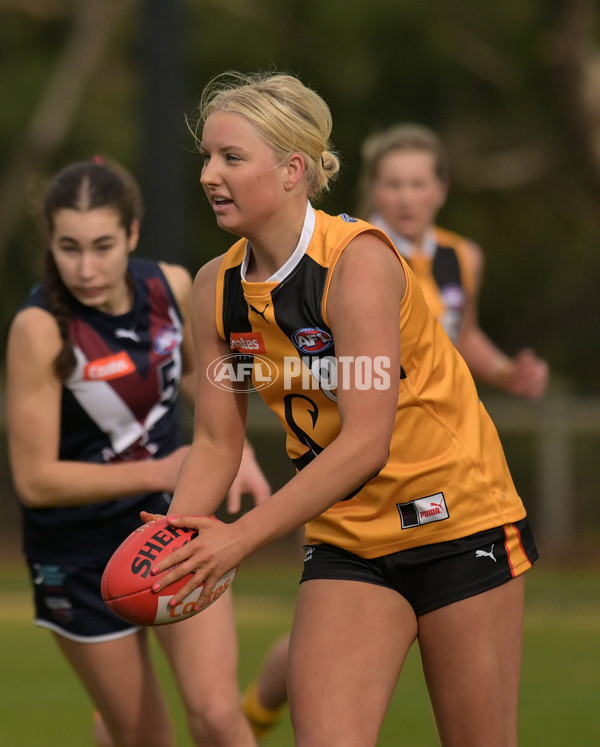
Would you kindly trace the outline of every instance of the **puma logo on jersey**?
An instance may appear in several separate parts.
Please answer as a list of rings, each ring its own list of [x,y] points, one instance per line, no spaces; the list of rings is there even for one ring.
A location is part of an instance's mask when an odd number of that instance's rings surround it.
[[[114,333],[116,338],[121,339],[130,339],[135,342],[140,342],[140,337],[133,329],[117,328]]]
[[[449,518],[449,512],[445,501],[444,494],[440,492],[426,497],[417,499],[403,504],[396,504],[401,520],[402,529],[412,528],[433,522],[443,521]]]
[[[489,552],[484,550],[477,550],[475,554],[477,559],[478,558],[483,557],[487,557],[491,558],[494,562],[498,562],[493,553],[494,548],[494,544],[493,543]]]
[[[266,311],[270,304],[268,302],[264,307],[263,311],[258,310],[257,308],[250,304],[249,307],[251,311],[257,314],[262,317],[267,324],[269,323],[265,315]]]

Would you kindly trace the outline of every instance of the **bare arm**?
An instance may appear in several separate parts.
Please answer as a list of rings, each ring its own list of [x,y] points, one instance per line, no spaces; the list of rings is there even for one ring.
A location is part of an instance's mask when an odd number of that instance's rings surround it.
[[[215,287],[220,257],[201,268],[195,279],[192,298],[192,327],[196,368],[195,397],[194,437],[190,451],[183,465],[169,513],[211,515],[224,499],[238,471],[244,444],[247,400],[247,393],[241,389],[239,393],[223,390],[212,383],[206,374],[209,365],[218,358],[230,352],[226,344],[217,334],[215,318]]]
[[[255,505],[259,505],[271,496],[271,488],[255,457],[254,450],[249,441],[245,439],[240,466],[237,474],[227,496],[227,513],[232,514],[239,513],[242,507],[242,495],[246,493],[252,495]]]
[[[337,356],[389,357],[390,385],[387,389],[359,389],[354,386],[354,377],[350,375],[348,388],[338,387],[338,403],[342,426],[339,435],[309,464],[269,499],[231,524],[226,525],[188,516],[172,521],[180,525],[193,526],[200,531],[199,537],[156,568],[162,570],[176,563],[182,563],[160,582],[165,585],[193,570],[198,570],[196,580],[190,582],[178,593],[177,598],[185,597],[206,578],[203,596],[207,596],[222,573],[237,565],[255,550],[301,526],[324,511],[379,471],[386,464],[396,414],[400,365],[399,326],[400,305],[405,287],[405,278],[400,264],[392,251],[373,235],[367,234],[355,239],[344,252],[335,271],[328,303],[329,321],[335,337]]]
[[[182,363],[182,377],[180,385],[180,395],[192,412],[194,411],[195,382],[195,368],[191,327],[191,303],[192,281],[190,274],[182,267],[161,262],[160,266],[178,303],[183,320],[183,337],[181,345]]]
[[[161,263],[161,267],[177,300],[184,320],[183,339],[182,344],[183,374],[180,387],[180,394],[192,412],[194,412],[196,382],[195,377],[196,365],[191,324],[192,280],[188,272],[180,266]],[[228,494],[227,509],[229,513],[238,513],[241,509],[241,495],[248,492],[253,498],[256,505],[262,502],[271,495],[270,486],[255,457],[254,450],[246,439],[239,469]]]
[[[62,386],[53,370],[53,362],[61,346],[58,327],[54,318],[43,309],[29,308],[20,312],[11,325],[7,347],[7,408],[9,453],[14,484],[22,502],[29,507],[49,507],[79,505],[120,498],[140,493],[173,489],[181,461],[185,453],[182,449],[163,459],[151,461],[110,464],[95,464],[59,459],[60,413]]]

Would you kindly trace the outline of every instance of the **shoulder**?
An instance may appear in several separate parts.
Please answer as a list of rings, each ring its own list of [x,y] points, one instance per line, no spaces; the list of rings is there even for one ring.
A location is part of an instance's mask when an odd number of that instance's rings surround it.
[[[406,281],[403,262],[397,252],[379,232],[374,229],[359,233],[350,240],[342,252],[336,266],[332,288],[334,283],[339,287],[348,283],[357,284],[373,282],[373,288],[384,278],[388,278],[402,297]]]
[[[332,267],[336,266],[342,254],[347,256],[349,247],[373,246],[388,247],[394,257],[399,258],[398,253],[391,240],[383,231],[366,221],[356,218],[344,213],[334,216],[317,210],[314,237],[309,246],[308,250],[317,260]]]
[[[364,220],[352,216],[347,213],[342,213],[335,215],[330,214],[320,210],[315,210],[315,234],[321,236],[328,241],[335,241],[370,230],[379,232],[379,230]]]
[[[224,260],[229,255],[225,254],[222,254],[210,260],[200,267],[194,279],[194,287],[201,286],[211,283],[215,283],[222,269]]]
[[[178,301],[183,297],[189,296],[192,285],[192,280],[191,275],[186,268],[180,265],[166,263],[160,261],[158,265],[162,271],[168,284]]]
[[[193,298],[194,308],[200,306],[207,310],[210,310],[210,314],[214,316],[214,306],[219,277],[222,271],[224,258],[228,255],[224,254],[214,258],[201,266],[196,275],[193,282]]]
[[[484,253],[480,246],[472,240],[465,240],[465,244],[466,250],[469,256],[470,262],[474,272],[478,275],[483,268],[484,262]]]
[[[13,319],[9,328],[7,344],[7,357],[9,361],[13,358],[19,358],[21,364],[32,363],[42,365],[54,360],[63,345],[56,318],[49,311],[37,306],[28,306],[18,311]]]
[[[57,320],[48,310],[36,305],[22,307],[14,316],[9,329],[9,333],[14,334],[25,334],[29,335],[55,333],[60,336]]]

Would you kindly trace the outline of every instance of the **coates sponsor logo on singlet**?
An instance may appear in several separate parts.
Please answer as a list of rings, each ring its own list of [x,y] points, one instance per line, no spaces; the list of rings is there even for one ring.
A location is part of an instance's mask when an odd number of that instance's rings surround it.
[[[343,213],[339,216],[346,222],[357,222],[359,221],[355,218],[345,213]]]
[[[123,350],[122,352],[109,356],[91,361],[84,367],[84,379],[89,381],[102,380],[106,381],[122,377],[134,372],[136,369],[135,365],[127,353]]]
[[[449,513],[445,501],[444,496],[442,492],[401,504],[396,504],[399,512],[403,529],[412,528],[421,525],[433,522],[441,521],[449,518]]]
[[[238,333],[232,332],[230,335],[230,349],[237,352],[242,352],[250,354],[259,353],[266,354],[266,348],[262,336],[260,332],[244,332]]]
[[[154,338],[152,344],[154,352],[160,355],[166,355],[174,350],[181,342],[181,335],[178,329],[174,326],[170,325],[162,328]]]
[[[312,327],[305,327],[294,332],[291,339],[296,348],[302,353],[311,354],[320,353],[333,345],[333,339],[331,333],[320,328]]]

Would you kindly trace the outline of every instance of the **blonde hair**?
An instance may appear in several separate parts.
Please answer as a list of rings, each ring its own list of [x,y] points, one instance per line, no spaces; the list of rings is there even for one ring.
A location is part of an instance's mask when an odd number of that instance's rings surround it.
[[[388,154],[395,151],[422,151],[433,155],[435,174],[446,185],[449,180],[449,167],[447,153],[440,139],[434,131],[427,127],[419,124],[408,123],[393,126],[382,132],[371,135],[364,141],[361,151],[362,166],[359,178],[359,204],[357,210],[357,215],[368,218],[373,211],[372,196],[372,186],[377,177],[382,159]]]
[[[330,188],[330,183],[339,172],[340,162],[329,141],[332,128],[332,117],[328,106],[322,98],[292,75],[264,73],[247,74],[231,71],[217,76],[210,81],[204,89],[198,109],[200,114],[193,132],[196,142],[201,143],[198,131],[210,114],[216,111],[224,111],[240,114],[250,121],[273,148],[281,162],[294,153],[299,153],[304,157],[307,188],[309,198],[313,198]]]

